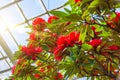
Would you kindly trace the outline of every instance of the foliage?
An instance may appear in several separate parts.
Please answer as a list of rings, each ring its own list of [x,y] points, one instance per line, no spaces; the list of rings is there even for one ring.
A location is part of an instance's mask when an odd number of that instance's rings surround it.
[[[55,16],[49,16],[47,23],[44,19],[40,18],[36,18],[33,22],[32,27],[30,25],[31,32],[29,32],[30,37],[29,37],[28,41],[28,45],[24,46],[20,46],[19,50],[17,51],[15,56],[17,59],[16,63],[13,68],[12,71],[12,76],[8,77],[11,79],[18,80],[65,80],[71,79],[70,80],[75,77],[80,78],[85,77],[89,78],[93,80],[95,79],[100,80],[111,79],[115,79],[119,78],[119,74],[120,67],[119,69],[120,59],[120,12],[119,12],[120,2],[119,0],[68,0],[68,1],[65,6],[70,6],[70,8],[64,8],[64,11],[50,11],[51,14]]]

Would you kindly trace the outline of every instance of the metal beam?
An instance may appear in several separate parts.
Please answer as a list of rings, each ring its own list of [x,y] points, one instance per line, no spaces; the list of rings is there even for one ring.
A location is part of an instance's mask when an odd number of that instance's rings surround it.
[[[10,6],[18,2],[22,1],[23,0],[19,0],[12,2],[4,6],[0,7],[0,11],[1,10]]]
[[[1,71],[0,72],[1,73],[3,73],[11,70],[11,68]]]
[[[60,9],[64,7],[64,5],[63,5],[61,6],[60,6],[47,12],[41,14],[32,18],[28,19],[28,21],[30,21],[38,17],[40,17],[47,14],[51,11]],[[26,23],[26,21],[25,21],[23,22],[22,22],[18,24],[14,25],[16,26],[14,27],[22,25]]]
[[[9,57],[6,56],[1,58],[0,59],[1,60],[3,60]]]
[[[47,13],[49,17],[50,15],[50,14],[47,9],[43,1],[41,0],[39,0],[39,3],[42,4],[40,5],[44,7],[43,8]]]
[[[10,60],[11,60],[12,64],[14,64],[14,61],[13,57],[14,59],[12,52],[6,43],[0,33],[0,45],[1,45],[3,49],[6,53]]]

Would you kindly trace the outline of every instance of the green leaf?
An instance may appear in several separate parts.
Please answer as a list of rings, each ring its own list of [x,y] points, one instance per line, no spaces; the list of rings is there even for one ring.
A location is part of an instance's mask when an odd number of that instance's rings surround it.
[[[94,33],[91,26],[88,26],[88,28],[87,33],[92,37],[94,37]]]
[[[27,75],[27,80],[32,80],[30,76],[31,75]]]
[[[83,26],[80,31],[80,34],[79,41],[83,41],[81,42],[84,43],[85,39],[88,26]]]
[[[93,48],[92,47],[91,45],[84,43],[86,44],[82,44],[82,48],[85,50],[89,50]]]
[[[111,35],[111,33],[109,32],[103,31],[102,34],[98,35],[99,36],[107,37]]]
[[[96,10],[97,12],[96,8],[98,7],[102,7],[106,8],[107,7],[107,3],[105,1],[101,0],[95,0],[91,2],[87,9],[87,11],[86,9],[82,16],[83,19],[87,17],[88,15],[93,14]]]
[[[58,17],[63,17],[68,16],[68,14],[64,12],[60,11],[50,11],[50,13]]]
[[[72,11],[66,8],[63,9],[68,13],[72,13],[70,12]]]
[[[78,14],[75,13],[71,14],[67,16],[64,17],[70,21],[74,21],[72,22],[79,21],[81,20],[81,18]]]

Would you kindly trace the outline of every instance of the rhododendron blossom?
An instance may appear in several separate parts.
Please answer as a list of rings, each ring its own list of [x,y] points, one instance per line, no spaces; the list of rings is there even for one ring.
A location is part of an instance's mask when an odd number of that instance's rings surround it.
[[[61,60],[62,56],[59,55],[61,51],[62,51],[67,47],[71,47],[75,45],[73,44],[81,44],[81,40],[80,42],[79,39],[80,34],[76,32],[71,32],[71,33],[65,36],[60,36],[57,41],[57,46],[54,50],[54,53],[55,59],[60,60]]]
[[[36,74],[38,73],[34,74],[34,76],[36,79],[40,78],[40,74]]]
[[[63,80],[63,76],[59,71],[56,75],[55,77],[54,75],[54,79],[57,80]]]
[[[14,74],[16,67],[16,66],[15,64],[12,68],[12,72],[11,70],[12,74]]]
[[[51,24],[53,20],[57,20],[58,18],[55,16],[50,16],[48,19],[48,23],[50,23]]]
[[[41,51],[42,53],[42,48],[40,47],[35,47],[32,45],[28,45],[30,46],[25,47],[27,46],[22,46],[22,51],[28,56],[32,57],[33,60],[35,60],[38,53],[39,54]]]
[[[102,42],[102,40],[100,39],[94,39],[89,42],[87,43],[93,46],[95,48],[101,44]]]
[[[118,50],[119,48],[119,47],[115,45],[113,45],[109,46],[109,49],[112,50]]]
[[[120,19],[120,13],[118,12],[116,12],[116,16],[114,20],[114,22],[118,23],[118,22]]]
[[[35,32],[31,32],[29,38],[31,40],[36,40],[36,36]]]
[[[38,25],[45,22],[46,21],[42,18],[36,18],[32,23],[33,27],[34,25]]]
[[[35,18],[37,19],[33,20],[32,25],[34,30],[41,31],[45,29],[46,27],[46,23],[45,25],[46,21],[42,18]]]
[[[76,4],[77,3],[82,1],[81,0],[74,0]]]
[[[116,17],[111,20],[113,21],[107,21],[107,23],[110,27],[115,28],[115,26],[119,24],[120,18],[120,13],[118,12],[116,12]]]

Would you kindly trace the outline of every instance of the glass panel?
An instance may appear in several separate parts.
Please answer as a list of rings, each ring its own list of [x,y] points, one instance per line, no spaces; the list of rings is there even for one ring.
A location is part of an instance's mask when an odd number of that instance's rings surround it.
[[[11,28],[17,24],[23,22],[23,19],[18,11],[18,10],[15,5],[13,5],[9,7],[2,10],[0,10],[0,15],[3,19],[4,20],[6,25],[8,25],[9,28]]]
[[[27,40],[29,36],[28,36],[27,32],[29,31],[31,31],[27,28],[24,27],[28,25],[27,24],[23,24],[25,25],[18,26],[13,29],[10,30],[12,34],[18,43],[19,44],[26,45],[27,43],[27,41],[25,40]]]
[[[58,7],[63,5],[64,3],[68,1],[69,0],[53,0],[55,1],[51,0],[43,0],[44,3],[47,9],[50,10]]]
[[[4,56],[7,56],[5,52],[1,46],[0,45],[0,50]]]
[[[27,18],[32,18],[44,12],[44,11],[38,1],[39,0],[24,0],[19,3],[19,4],[22,9],[24,13]]]
[[[8,71],[4,73],[1,73],[0,76],[0,80],[3,80],[9,76],[10,76],[11,72],[12,71]]]
[[[5,60],[0,60],[0,71],[2,71],[10,68],[6,62]]]
[[[9,58],[6,59],[7,61],[10,65],[11,68],[13,65]]]
[[[0,58],[2,58],[2,55],[0,53]]]
[[[11,0],[0,0],[0,7],[2,7],[7,4],[11,2]]]
[[[1,34],[3,38],[7,44],[10,49],[11,49],[12,53],[15,53],[13,52],[17,50],[17,46],[11,36],[6,30],[5,32],[4,32]]]

